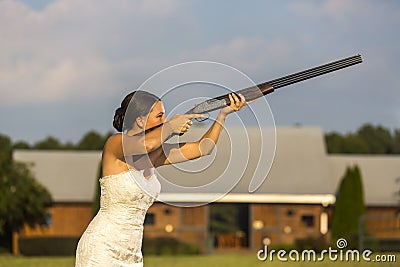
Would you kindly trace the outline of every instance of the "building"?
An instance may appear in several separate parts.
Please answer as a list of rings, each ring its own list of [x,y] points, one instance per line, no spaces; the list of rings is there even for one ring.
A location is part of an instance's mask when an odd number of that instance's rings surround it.
[[[325,148],[324,135],[321,129],[308,127],[288,127],[275,130],[265,129],[247,128],[244,134],[242,129],[231,128],[224,133],[214,153],[194,162],[181,163],[174,166],[163,166],[158,169],[159,178],[162,188],[160,199],[149,209],[145,224],[145,238],[164,236],[174,237],[187,243],[197,244],[201,251],[208,253],[215,237],[219,247],[248,247],[256,250],[266,242],[274,244],[291,243],[300,238],[324,236],[329,237],[329,215],[331,205],[335,203],[335,193],[347,166],[357,164],[361,169],[363,181],[365,202],[368,208],[366,218],[369,224],[383,224],[368,218],[387,216],[391,217],[389,224],[395,224],[394,229],[374,233],[379,237],[393,237],[400,238],[400,230],[398,217],[399,199],[396,193],[399,189],[399,184],[395,182],[400,176],[400,156],[342,155],[328,155]],[[101,152],[16,150],[14,154],[15,160],[30,163],[36,178],[49,189],[55,201],[50,210],[51,215],[47,227],[33,229],[26,227],[18,234],[22,238],[37,236],[70,236],[78,238],[83,232],[92,217],[92,206],[97,180],[96,172],[101,156]],[[234,235],[211,236],[209,232],[209,213],[214,204],[225,205],[222,203],[237,203],[244,207],[247,222],[244,230]],[[201,128],[193,128],[190,135],[181,137],[191,140],[195,139],[206,131]]]
[[[46,221],[47,227],[39,226],[32,228],[27,225],[18,233],[19,238],[40,237],[79,237],[87,227],[88,223],[93,217],[92,204],[96,187],[97,170],[101,157],[101,153],[97,151],[93,152],[59,151],[50,151],[16,150],[14,153],[14,160],[28,163],[36,179],[49,190],[53,199],[52,205],[49,209],[49,216]],[[13,247],[13,252],[17,254],[18,248],[17,238],[14,238]]]

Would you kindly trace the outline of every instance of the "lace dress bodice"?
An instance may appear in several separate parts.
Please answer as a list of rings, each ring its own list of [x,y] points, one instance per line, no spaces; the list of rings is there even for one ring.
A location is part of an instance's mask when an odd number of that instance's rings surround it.
[[[148,179],[145,178],[142,171],[133,170],[129,170],[116,175],[105,176],[99,180],[101,188],[100,210],[91,222],[79,241],[76,253],[76,267],[91,266],[143,266],[143,262],[141,250],[143,234],[143,225],[145,216],[148,209],[157,197],[160,191],[160,184],[154,174]]]

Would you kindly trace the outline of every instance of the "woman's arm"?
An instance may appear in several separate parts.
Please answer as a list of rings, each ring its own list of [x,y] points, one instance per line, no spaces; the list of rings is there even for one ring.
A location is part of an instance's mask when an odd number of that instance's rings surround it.
[[[164,144],[162,145],[164,152],[155,167],[168,164],[182,162],[197,158],[206,155],[210,154],[215,146],[218,140],[227,116],[232,112],[240,110],[246,103],[245,99],[243,95],[239,94],[239,98],[236,94],[229,94],[230,102],[230,106],[223,108],[218,115],[216,119],[212,125],[209,129],[198,141],[194,142],[183,143],[175,144]]]
[[[181,115],[177,114],[170,120],[150,131],[138,135],[114,134],[106,142],[104,150],[112,152],[117,158],[127,155],[133,155],[146,154],[158,149],[161,145],[175,134],[185,133],[189,127],[190,119],[202,117],[202,114],[187,114]]]

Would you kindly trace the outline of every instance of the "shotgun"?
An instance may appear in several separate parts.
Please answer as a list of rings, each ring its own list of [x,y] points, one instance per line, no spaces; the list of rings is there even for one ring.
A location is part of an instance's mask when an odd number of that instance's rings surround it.
[[[240,93],[245,97],[246,101],[250,101],[271,93],[276,89],[283,87],[309,79],[332,72],[361,63],[362,63],[361,55],[357,54],[357,55],[335,61],[309,69],[276,79],[233,92],[236,93]],[[204,114],[230,105],[229,94],[225,94],[202,102],[198,104],[193,108],[186,112],[185,114]],[[142,134],[152,130],[164,124],[162,123],[134,135]]]
[[[332,62],[312,68],[286,76],[256,85],[234,92],[235,93],[241,93],[245,97],[246,101],[250,101],[271,93],[276,89],[283,87],[309,79],[335,71],[363,62],[360,54],[353,56]],[[198,104],[193,108],[186,112],[186,114],[204,114],[230,105],[229,94],[225,94],[205,101]]]

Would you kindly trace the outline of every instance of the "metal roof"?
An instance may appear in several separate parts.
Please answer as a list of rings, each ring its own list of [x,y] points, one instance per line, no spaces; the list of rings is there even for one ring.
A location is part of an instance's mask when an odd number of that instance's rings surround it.
[[[97,178],[97,171],[101,156],[101,152],[97,151],[56,151],[34,150],[14,150],[14,160],[29,163],[32,171],[36,179],[48,189],[52,195],[54,201],[59,202],[85,202],[92,201],[95,193]]]

